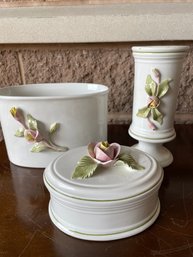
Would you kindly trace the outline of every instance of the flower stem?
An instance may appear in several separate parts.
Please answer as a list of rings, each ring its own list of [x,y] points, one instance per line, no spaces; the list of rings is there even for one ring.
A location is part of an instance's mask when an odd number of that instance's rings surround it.
[[[150,121],[150,118],[148,116],[147,121],[148,119],[148,124],[150,128],[150,129],[154,130],[158,129],[157,128],[154,123]]]
[[[50,141],[48,141],[44,139],[43,141],[46,146],[51,149],[55,151],[63,152],[69,150],[69,148],[68,147],[64,147],[58,146],[54,144]]]

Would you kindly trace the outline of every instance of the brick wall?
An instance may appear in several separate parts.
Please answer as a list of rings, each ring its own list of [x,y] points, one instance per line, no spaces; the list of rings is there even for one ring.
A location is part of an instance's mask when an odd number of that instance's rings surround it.
[[[81,44],[44,45],[0,46],[0,87],[17,85],[22,83],[18,62],[18,52],[21,55],[23,64],[26,83],[70,82],[80,82],[99,83],[107,85],[110,89],[109,98],[109,122],[118,123],[126,123],[130,122],[130,118],[132,106],[134,69],[132,53],[131,52],[131,44],[127,43],[123,44],[113,44],[89,44],[79,45]],[[178,98],[176,123],[193,123],[193,43],[192,46],[185,61],[181,78],[181,84]]]

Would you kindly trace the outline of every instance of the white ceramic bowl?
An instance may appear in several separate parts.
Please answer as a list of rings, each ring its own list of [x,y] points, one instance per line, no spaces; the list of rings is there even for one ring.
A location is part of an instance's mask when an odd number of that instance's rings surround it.
[[[71,177],[77,163],[83,156],[87,154],[87,147],[81,147],[71,150],[59,157],[48,166],[44,173],[44,182],[50,193],[49,214],[52,221],[60,230],[67,234],[81,239],[103,241],[119,239],[131,236],[141,232],[150,226],[156,219],[160,210],[160,205],[158,197],[158,191],[163,178],[163,170],[152,157],[138,150],[122,146],[122,152],[131,154],[139,164],[143,165],[146,168],[142,170],[132,170],[126,166],[117,166],[101,168],[91,177],[83,180],[73,179]]]
[[[58,145],[60,150],[65,151],[62,147],[72,148],[85,145],[92,141],[99,141],[106,140],[107,134],[107,107],[108,89],[106,86],[95,84],[73,83],[60,83],[56,84],[40,84],[17,86],[4,88],[0,89],[0,118],[9,159],[13,163],[20,166],[31,167],[45,167],[62,152],[47,148],[40,152],[35,152],[42,147],[41,139],[45,137],[47,142],[50,135],[53,146]],[[12,110],[12,114],[17,116],[18,110],[25,118],[25,123],[32,123],[27,125],[27,129],[23,130],[23,125],[11,115],[10,110]],[[41,134],[37,137],[37,130],[33,131],[28,129],[35,127],[34,121],[28,114],[38,121],[38,130]],[[22,134],[21,137],[15,136],[16,132]],[[33,142],[28,142],[29,138],[29,132]],[[50,127],[52,127],[52,133],[49,133]],[[43,148],[46,146],[43,143]]]

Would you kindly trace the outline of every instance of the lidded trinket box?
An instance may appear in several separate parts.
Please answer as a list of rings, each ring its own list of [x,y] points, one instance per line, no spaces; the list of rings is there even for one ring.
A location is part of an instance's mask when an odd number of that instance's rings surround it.
[[[49,214],[52,221],[61,231],[71,236],[82,239],[98,241],[104,241],[120,239],[134,235],[141,232],[150,226],[155,221],[159,214],[160,208],[158,193],[163,177],[163,170],[156,160],[147,154],[139,150],[123,146],[118,149],[116,143],[112,143],[103,151],[110,157],[105,159],[103,154],[95,152],[97,145],[92,146],[87,150],[86,146],[77,148],[70,150],[57,158],[45,169],[44,176],[44,182],[50,193]],[[110,156],[112,152],[107,148],[114,148],[114,158]]]

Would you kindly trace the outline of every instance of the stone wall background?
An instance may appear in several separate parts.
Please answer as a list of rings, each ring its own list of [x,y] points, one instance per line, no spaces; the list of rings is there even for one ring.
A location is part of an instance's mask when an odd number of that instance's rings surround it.
[[[131,116],[133,94],[134,64],[131,50],[132,44],[105,44],[97,45],[93,44],[77,45],[63,45],[9,46],[0,46],[0,86],[2,87],[22,84],[18,61],[18,53],[22,56],[25,78],[27,84],[35,83],[64,82],[77,82],[100,83],[108,86],[110,90],[109,95],[109,123],[129,123]],[[189,43],[191,47],[184,64],[180,84],[180,90],[178,98],[176,121],[178,123],[193,123],[193,44]]]

